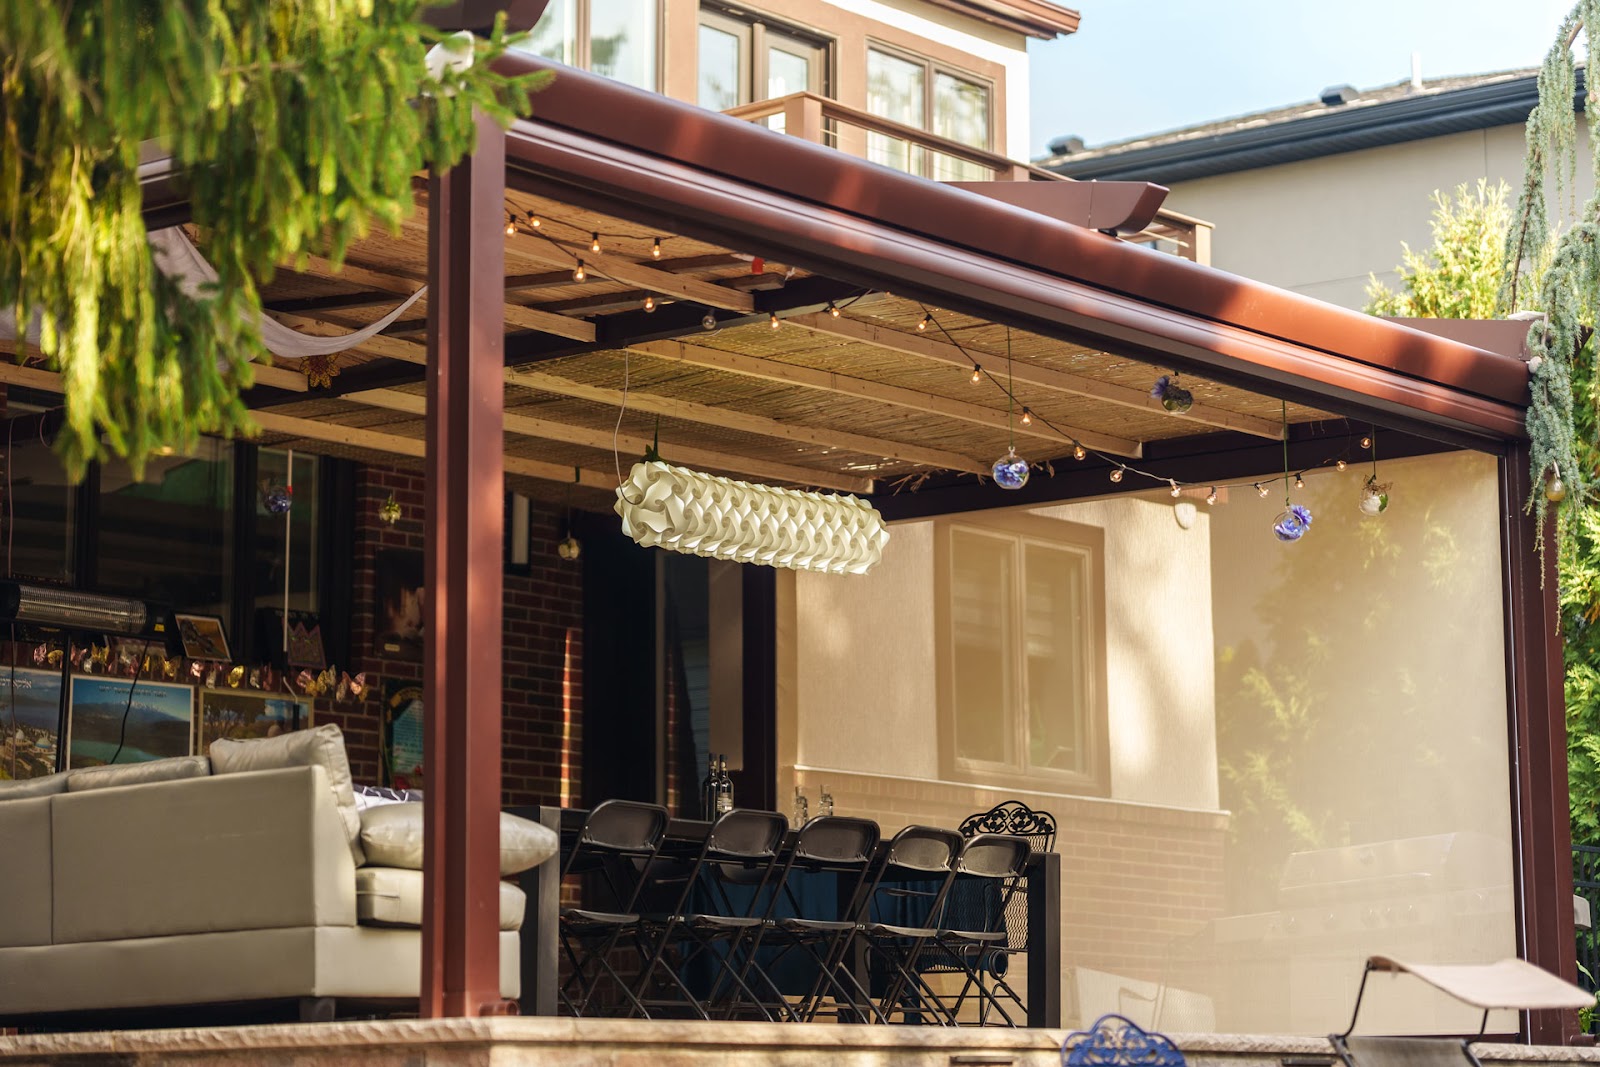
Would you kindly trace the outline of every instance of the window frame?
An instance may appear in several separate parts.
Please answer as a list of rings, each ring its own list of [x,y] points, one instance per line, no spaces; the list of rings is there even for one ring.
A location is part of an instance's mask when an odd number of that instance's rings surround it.
[[[1109,797],[1110,775],[1105,604],[1105,533],[1100,527],[1026,514],[949,515],[935,520],[934,571],[936,691],[940,772],[946,780],[1029,791]],[[1012,754],[1004,763],[968,758],[959,754],[955,699],[953,534],[958,530],[1008,539],[1017,547],[1019,564],[1030,541],[1084,554],[1084,659],[1089,671],[1084,729],[1085,767],[1081,772],[1034,767],[1027,764],[1026,671],[1019,661],[1012,662],[1012,706],[1001,710]],[[1013,624],[1025,616],[1025,571],[1019,566],[1014,574]]]
[[[574,68],[592,72],[592,0],[569,0],[574,6],[575,38],[573,42]],[[666,34],[666,0],[654,0],[654,84],[648,87],[649,91],[662,93],[665,74],[666,52],[665,42]]]
[[[934,136],[934,113],[937,75],[941,74],[981,86],[985,92],[986,144],[967,146],[986,152],[995,152],[996,124],[996,80],[955,65],[935,60],[874,37],[867,37],[866,46],[869,61],[871,52],[876,51],[899,60],[923,67],[924,72],[922,124],[917,129]],[[924,171],[930,170],[933,151],[924,152]],[[870,113],[870,85],[869,100],[865,108]]]
[[[706,26],[738,37],[748,52],[740,60],[740,78],[749,80],[740,85],[741,98],[748,92],[750,99],[739,99],[736,107],[770,98],[764,93],[770,76],[767,51],[769,35],[815,50],[820,66],[812,83],[805,91],[832,98],[837,54],[837,37],[811,28],[773,18],[761,13],[714,3],[698,4],[695,21],[696,39],[695,75],[697,104],[700,61],[698,46],[700,27]]]

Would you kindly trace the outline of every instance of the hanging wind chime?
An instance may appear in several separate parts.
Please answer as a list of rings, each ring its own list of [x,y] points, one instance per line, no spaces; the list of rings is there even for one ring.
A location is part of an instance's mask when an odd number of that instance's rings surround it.
[[[1291,503],[1290,493],[1291,479],[1288,452],[1288,428],[1286,402],[1282,402],[1282,432],[1285,494],[1284,509],[1273,522],[1273,532],[1280,541],[1289,542],[1297,541],[1308,532],[1312,523],[1312,514],[1308,507]]]
[[[1020,490],[1027,484],[1030,474],[1030,462],[1016,454],[1014,420],[1015,399],[1012,387],[1012,359],[1010,326],[1007,326],[1007,366],[1008,422],[1009,444],[1007,453],[995,461],[992,467],[992,473],[996,482],[1001,488],[1009,490]]]

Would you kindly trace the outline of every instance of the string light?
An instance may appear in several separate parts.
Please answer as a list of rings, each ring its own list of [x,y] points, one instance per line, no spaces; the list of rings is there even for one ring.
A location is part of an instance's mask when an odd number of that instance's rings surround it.
[[[1264,498],[1268,495],[1269,489],[1264,483],[1254,483],[1254,487],[1257,492],[1259,497]]]
[[[928,326],[931,322],[931,314],[925,314],[925,316],[917,323],[916,328],[919,332],[925,331]]]
[[[718,326],[718,320],[713,311],[708,310],[703,316],[701,320],[702,328],[708,331],[713,330]]]
[[[827,308],[828,312],[831,317],[838,318],[841,316],[841,310],[831,301],[830,301]]]
[[[1174,480],[1169,480],[1170,487],[1170,495],[1174,498],[1181,496],[1181,491],[1176,481]]]
[[[1301,474],[1296,474],[1294,484],[1296,489],[1304,489],[1305,485],[1304,479]]]
[[[777,330],[780,325],[780,321],[775,312],[769,312],[769,325],[772,330]]]
[[[1213,505],[1216,503],[1218,496],[1218,492],[1216,487],[1212,487],[1207,495],[1205,499],[1208,505]]]
[[[1339,458],[1336,463],[1336,469],[1341,472],[1347,471],[1348,463],[1344,458]]]
[[[1020,420],[1021,424],[1025,426],[1031,426],[1033,421],[1031,411],[1028,407],[1024,406]]]
[[[1114,483],[1120,483],[1123,479],[1123,470],[1120,466],[1112,469],[1109,476],[1111,481]]]
[[[974,363],[970,379],[973,384],[979,384],[982,379],[982,369],[979,364]]]
[[[572,278],[574,282],[584,282],[586,275],[581,257],[577,262],[576,266],[572,273]]]
[[[661,247],[661,239],[658,237],[653,240],[651,253],[652,259],[660,260],[662,252]]]
[[[1372,445],[1372,440],[1370,436],[1363,436],[1360,441],[1360,447],[1364,450],[1370,449]]]
[[[644,311],[648,313],[656,310],[657,305],[652,293],[647,295],[644,299],[642,307]]]
[[[505,235],[509,237],[515,235],[517,231],[516,227],[514,214],[508,212],[508,219],[504,229]]]
[[[540,228],[542,224],[540,219],[537,216],[530,212],[527,217],[528,219],[528,223],[532,228],[536,229]]]
[[[593,232],[590,247],[590,251],[597,254],[601,252],[601,245],[598,232]]]
[[[1081,461],[1086,457],[1086,449],[1080,443],[1074,442],[1074,447],[1073,454],[1075,459]]]

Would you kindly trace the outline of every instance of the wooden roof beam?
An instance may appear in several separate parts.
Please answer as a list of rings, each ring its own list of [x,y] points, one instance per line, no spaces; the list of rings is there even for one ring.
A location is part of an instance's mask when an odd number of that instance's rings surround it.
[[[630,350],[655,357],[759,379],[839,394],[962,420],[1003,432],[1013,429],[1006,412],[915,390],[856,378],[802,366],[669,340],[629,345]],[[1128,458],[1139,458],[1142,444],[1129,438],[1063,426],[1060,435],[1045,428],[1014,426],[1015,435],[1047,440],[1059,446],[1074,440],[1099,451]]]
[[[414,458],[424,458],[426,445],[425,440],[375,430],[257,410],[251,414],[264,432],[288,435],[299,439],[319,441]],[[505,473],[542,480],[570,484],[574,484],[574,466],[506,455],[504,462]],[[613,492],[617,485],[615,474],[578,468],[576,485]]]
[[[962,348],[948,342],[854,318],[824,314],[791,315],[785,321],[825,335],[860,342],[904,354],[968,369],[974,360],[996,366],[1004,355]],[[1008,372],[1015,382],[1104,401],[1108,403],[1167,414],[1160,400],[1142,388],[1132,388],[1069,372],[1039,366],[1013,359]],[[1282,426],[1275,421],[1195,403],[1182,417],[1191,421],[1276,440],[1282,439]]]
[[[921,466],[991,476],[991,466],[953,452],[828,427],[781,421],[737,410],[631,390],[627,392],[576,382],[556,375],[535,371],[507,370],[507,384],[608,405],[626,406],[646,413],[782,439],[881,456]]]
[[[873,485],[872,479],[671,444],[667,450],[673,462],[741,474],[780,483],[823,487],[853,493],[871,493]],[[505,415],[505,428],[508,433],[608,451],[614,448],[641,455],[654,443],[647,439],[526,416],[508,410]],[[420,417],[426,412],[426,396],[390,389],[379,389],[348,394],[342,399],[369,406],[378,407]]]
[[[545,242],[528,242],[516,249],[516,254],[522,258],[571,269],[580,257],[587,271],[598,277],[627,285],[633,285],[661,295],[687,300],[712,307],[752,314],[755,309],[754,299],[746,293],[689,276],[670,272],[605,253],[591,253],[586,248],[574,251]]]

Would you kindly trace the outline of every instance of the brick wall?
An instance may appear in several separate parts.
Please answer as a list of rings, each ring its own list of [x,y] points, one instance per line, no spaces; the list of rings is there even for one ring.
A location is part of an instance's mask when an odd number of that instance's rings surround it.
[[[581,702],[582,609],[581,562],[560,560],[554,547],[560,538],[560,511],[534,500],[530,517],[532,540],[528,573],[505,572],[502,800],[506,805],[560,802],[578,796],[579,750],[582,741]],[[385,549],[423,550],[424,482],[420,473],[366,465],[358,470],[355,485],[357,515],[353,565],[351,671],[366,671],[369,685],[361,701],[337,705],[319,701],[317,720],[337,722],[343,731],[357,782],[380,781],[382,702],[385,681],[423,683],[421,658],[379,651],[375,641],[375,566],[378,553]],[[379,518],[379,509],[392,492],[403,513],[391,527]]]

